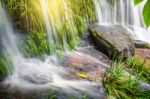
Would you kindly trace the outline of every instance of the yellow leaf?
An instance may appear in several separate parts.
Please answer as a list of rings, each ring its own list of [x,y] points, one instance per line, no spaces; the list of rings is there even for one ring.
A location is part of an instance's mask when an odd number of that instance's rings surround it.
[[[89,77],[89,74],[83,73],[76,73],[76,75],[82,77],[82,78],[86,78]]]

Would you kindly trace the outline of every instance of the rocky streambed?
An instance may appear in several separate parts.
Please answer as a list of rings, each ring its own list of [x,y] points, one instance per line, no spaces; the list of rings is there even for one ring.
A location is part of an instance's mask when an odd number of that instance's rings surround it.
[[[52,88],[30,88],[30,90],[21,88],[13,85],[5,84],[1,83],[0,86],[0,99],[75,99],[72,97],[76,97],[78,99],[102,99],[106,98],[106,94],[102,84],[102,80],[106,71],[106,69],[110,67],[112,63],[112,59],[115,55],[115,58],[119,59],[120,58],[125,58],[125,59],[132,56],[141,57],[147,60],[147,64],[149,64],[150,66],[150,49],[146,48],[143,48],[143,47],[145,43],[134,42],[133,38],[128,34],[130,34],[128,30],[127,31],[125,27],[119,25],[105,26],[94,25],[89,28],[90,30],[90,35],[88,36],[89,40],[91,40],[90,44],[93,43],[92,46],[84,47],[77,48],[75,51],[70,52],[66,52],[63,57],[61,61],[60,59],[59,65],[63,65],[63,66],[67,72],[67,74],[63,77],[68,80],[79,81],[77,80],[87,81],[92,85],[84,91],[78,90],[78,88],[72,88],[76,91],[72,92],[67,90],[62,89],[61,86],[54,89]],[[33,81],[35,80],[31,79],[29,81],[40,86],[40,84],[44,84],[48,83],[47,80],[41,82],[45,82],[43,83],[38,83]],[[142,46],[142,48],[139,47]]]

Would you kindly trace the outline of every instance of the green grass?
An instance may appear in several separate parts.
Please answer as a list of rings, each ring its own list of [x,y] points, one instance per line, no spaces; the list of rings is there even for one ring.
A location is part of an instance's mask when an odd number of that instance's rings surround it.
[[[150,68],[148,63],[147,62],[148,60],[138,57],[131,57],[133,58],[129,58],[126,63],[128,65],[126,65],[128,69],[129,67],[131,71],[139,75],[142,79],[143,80],[146,82],[150,83]]]
[[[150,97],[150,88],[149,90],[145,90],[139,87],[139,85],[142,81],[145,82],[148,80],[146,79],[150,79],[149,74],[149,73],[144,66],[144,63],[139,60],[135,58],[129,58],[126,62],[118,61],[113,62],[112,66],[111,67],[107,69],[105,76],[102,81],[105,91],[107,94],[108,98],[113,99],[111,98],[118,99],[149,99]],[[140,62],[141,64],[138,63]]]
[[[56,38],[54,44],[48,44],[52,47],[48,48],[47,40],[48,39],[42,36],[46,35],[46,31],[45,26],[44,19],[40,2],[40,0],[27,0],[29,1],[23,0],[5,0],[1,1],[5,6],[7,10],[13,19],[14,25],[23,32],[29,34],[28,38],[26,39],[24,43],[28,50],[24,49],[25,52],[22,52],[27,56],[33,56],[40,55],[45,53],[49,54],[52,52],[48,51],[52,48],[64,51],[66,48],[70,50],[75,49],[78,45],[80,41],[80,39],[79,39],[83,34],[86,31],[88,24],[92,23],[95,19],[95,15],[93,3],[93,0],[67,0],[66,5],[67,3],[67,11],[62,4],[63,4],[61,0],[56,0],[57,4],[54,6],[58,6],[58,11],[58,12],[61,16],[61,17],[55,13],[53,13],[53,9],[55,12],[57,11],[57,9],[53,8],[49,6],[51,8],[48,8],[49,12],[49,16],[51,19],[51,23],[55,31],[54,35],[57,35],[57,43],[59,44],[56,44]],[[50,2],[49,4],[51,5],[51,1],[48,2]]]
[[[25,57],[35,57],[39,58],[43,60],[45,55],[53,55],[51,54],[55,53],[56,57],[60,59],[62,57],[65,50],[63,46],[63,43],[58,46],[54,43],[55,44],[49,44],[48,38],[46,33],[42,32],[32,32],[34,33],[30,33],[27,38],[23,39],[21,42],[20,44],[19,42],[19,46],[22,52]],[[74,49],[77,44],[75,44],[76,41],[73,42],[75,43],[68,42],[67,46],[66,46],[68,50],[70,50]],[[71,43],[70,45],[68,44]]]
[[[1,53],[0,56],[0,80],[1,80],[11,73],[10,71],[10,67],[8,65],[8,61],[7,61],[5,56]]]
[[[44,53],[46,54],[50,54],[50,52],[48,40],[46,36],[46,33],[40,32],[33,32],[29,34],[28,37],[23,40],[22,41],[20,44],[21,51],[24,53],[25,57],[34,57],[38,56],[36,57],[41,57],[43,53],[44,55]]]

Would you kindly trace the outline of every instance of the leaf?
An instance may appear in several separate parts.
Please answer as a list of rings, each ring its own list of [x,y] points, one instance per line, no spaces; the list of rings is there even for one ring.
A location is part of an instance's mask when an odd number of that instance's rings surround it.
[[[83,73],[76,73],[76,75],[82,77],[82,78],[86,78],[90,75],[89,74]]]
[[[147,27],[150,26],[150,0],[147,0],[147,1],[144,7],[143,12],[144,21]]]
[[[134,4],[136,5],[142,2],[144,0],[134,0]]]

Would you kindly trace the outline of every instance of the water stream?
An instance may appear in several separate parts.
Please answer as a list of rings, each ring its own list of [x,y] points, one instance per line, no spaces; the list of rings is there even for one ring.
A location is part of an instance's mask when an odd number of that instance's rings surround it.
[[[83,92],[88,91],[90,95],[94,96],[95,97],[99,97],[101,96],[99,88],[99,84],[85,80],[81,79],[69,79],[67,78],[70,74],[65,68],[61,66],[55,61],[55,62],[50,58],[54,56],[53,55],[48,57],[45,61],[40,61],[42,60],[32,58],[28,58],[28,59],[22,56],[17,45],[17,36],[15,35],[15,31],[14,31],[9,18],[2,6],[0,4],[0,19],[4,19],[0,21],[0,39],[2,40],[2,44],[4,48],[3,50],[8,58],[9,60],[7,61],[11,61],[10,68],[14,68],[12,70],[12,74],[7,77],[3,83],[5,85],[9,85],[9,90],[15,91],[14,90],[16,89],[22,91],[34,90],[43,89],[49,89],[54,90],[60,92],[64,91],[64,92],[72,94],[77,94],[75,95],[81,97]],[[45,1],[42,1],[43,10],[44,10],[43,14],[46,21],[50,22],[46,22],[46,26],[49,38],[49,40],[50,44],[55,43],[53,44],[57,44],[57,42],[54,42],[55,37],[53,36],[55,35],[53,30],[51,29],[53,28],[52,23],[51,23],[49,18],[45,9],[46,5]]]
[[[51,59],[54,55],[55,58],[55,53],[58,47],[62,42],[58,40],[61,37],[59,37],[56,32],[58,28],[60,28],[62,24],[67,21],[68,28],[72,28],[71,29],[70,38],[74,38],[73,37],[72,33],[77,31],[71,27],[74,27],[74,22],[73,22],[71,13],[69,13],[67,4],[67,0],[54,0],[50,1],[46,0],[41,0],[41,6],[44,18],[46,30],[48,37],[51,55],[44,61],[42,61],[38,59],[30,58],[26,59],[28,58],[23,57],[22,53],[20,53],[17,43],[17,37],[15,32],[13,29],[11,21],[5,11],[0,4],[0,20],[0,34],[0,39],[2,43],[3,49],[3,51],[5,54],[10,60],[12,64],[9,65],[12,70],[12,74],[8,76],[4,82],[3,81],[4,85],[9,85],[10,89],[13,90],[16,88],[19,89],[24,89],[28,90],[35,89],[52,89],[58,91],[62,90],[65,92],[72,93],[76,93],[78,94],[85,91],[88,91],[88,93],[95,97],[99,97],[101,96],[103,92],[101,92],[99,88],[99,84],[82,79],[68,79],[67,77],[72,74],[70,74],[64,67],[57,63],[57,59],[55,62]],[[145,2],[135,7],[132,0],[114,0],[114,2],[110,2],[109,0],[95,0],[95,4],[96,16],[98,20],[98,24],[101,25],[109,25],[120,24],[125,26],[133,32],[132,35],[133,35],[135,39],[142,40],[148,42],[150,42],[150,29],[147,29],[143,23],[142,12],[143,5]],[[67,35],[66,31],[63,31],[63,34],[61,38],[63,42],[63,49],[67,52]]]
[[[146,42],[150,42],[150,28],[147,29],[144,23],[142,15],[142,10],[146,1],[147,0],[145,0],[140,4],[135,6],[133,1],[131,0],[95,0],[95,5],[96,15],[98,22],[99,25],[110,25],[119,24],[123,25],[132,31],[132,36],[137,40],[141,40]]]

